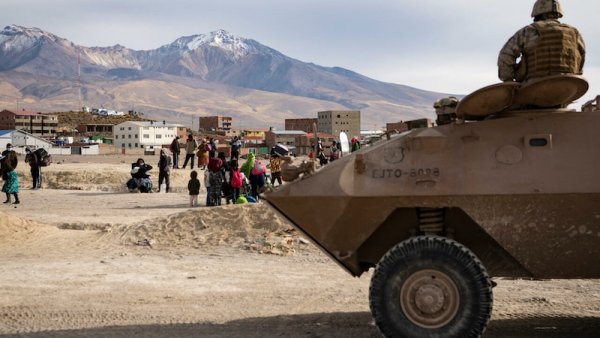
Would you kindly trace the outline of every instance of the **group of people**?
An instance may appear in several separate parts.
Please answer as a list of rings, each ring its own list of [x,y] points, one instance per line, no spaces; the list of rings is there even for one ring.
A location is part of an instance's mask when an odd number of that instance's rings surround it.
[[[199,144],[192,134],[189,134],[183,148],[185,151],[185,157],[182,168],[185,169],[189,163],[191,169],[194,169],[195,162],[195,158],[198,158],[197,163],[199,169],[205,170],[210,158],[215,157],[217,152],[217,146],[214,139],[211,136],[201,140]],[[179,156],[181,152],[181,144],[179,143],[180,137],[177,135],[170,145],[170,149],[173,155],[172,166],[173,169],[179,169]],[[233,155],[233,148],[232,150],[232,157]]]
[[[338,159],[342,156],[342,142],[333,140],[329,149],[330,154],[327,156],[325,155],[324,148],[320,139],[317,142],[317,155],[316,159],[318,159],[321,166],[325,165]],[[357,151],[361,149],[361,144],[359,139],[354,136],[351,140],[351,152]],[[310,150],[308,155],[309,159],[313,159],[314,156],[312,150]]]
[[[267,176],[267,167],[250,152],[242,165],[238,163],[241,146],[241,141],[236,135],[231,142],[231,156],[228,161],[224,152],[218,152],[214,139],[208,138],[198,143],[190,133],[184,146],[186,157],[181,168],[186,169],[188,162],[192,170],[188,184],[188,191],[190,198],[190,206],[197,206],[201,188],[203,183],[206,189],[206,206],[220,206],[224,197],[226,204],[235,203],[258,202],[261,194],[269,183]],[[178,163],[181,147],[178,135],[170,146],[172,156],[168,154],[167,149],[161,149],[158,164],[158,192],[171,192],[170,175],[172,169],[179,169]],[[140,158],[131,166],[131,178],[127,184],[130,191],[152,192],[152,183],[149,172],[154,167],[145,163],[144,159]],[[280,186],[283,182],[281,176],[281,157],[272,150],[269,162],[271,174],[270,185],[278,182]],[[204,179],[201,183],[198,171],[193,170],[196,156],[198,160],[198,168],[204,171]]]
[[[19,193],[19,181],[16,169],[19,162],[18,160],[18,156],[11,143],[8,143],[5,150],[0,155],[0,175],[3,181],[2,190],[6,195],[6,200],[2,203],[7,204],[20,204]],[[32,178],[32,188],[33,190],[41,188],[41,160],[36,153],[29,148],[26,148],[25,162],[29,164]]]
[[[217,206],[222,204],[222,199],[225,198],[226,203],[240,204],[250,202],[258,202],[263,191],[267,183],[267,170],[260,160],[255,158],[254,154],[249,153],[244,163],[240,166],[238,162],[238,158],[233,157],[229,160],[227,160],[224,152],[219,152],[217,156],[210,157],[204,173],[204,183],[207,192],[206,201],[206,206]],[[190,198],[190,206],[197,206],[201,185],[197,171],[192,170],[188,184],[188,190]],[[273,167],[273,164],[281,163],[272,157],[271,164],[272,177],[271,182],[278,179],[278,183],[282,184],[280,172],[280,165]]]

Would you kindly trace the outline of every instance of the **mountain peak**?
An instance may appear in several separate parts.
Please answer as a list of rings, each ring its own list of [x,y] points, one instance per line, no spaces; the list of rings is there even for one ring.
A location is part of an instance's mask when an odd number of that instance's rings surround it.
[[[201,48],[211,47],[221,49],[236,58],[245,56],[251,54],[258,54],[262,53],[275,54],[275,51],[253,40],[236,36],[223,29],[219,29],[208,33],[182,37],[176,40],[167,47],[171,49],[177,49],[185,51],[192,51]]]
[[[0,35],[9,36],[24,35],[31,38],[38,38],[44,36],[53,38],[57,37],[47,32],[35,27],[30,27],[30,28],[12,24],[13,25],[5,26],[4,28],[0,33]]]
[[[0,33],[0,49],[5,50],[25,50],[35,45],[39,40],[44,39],[59,42],[63,42],[67,41],[38,28],[29,28],[13,24],[5,27]]]

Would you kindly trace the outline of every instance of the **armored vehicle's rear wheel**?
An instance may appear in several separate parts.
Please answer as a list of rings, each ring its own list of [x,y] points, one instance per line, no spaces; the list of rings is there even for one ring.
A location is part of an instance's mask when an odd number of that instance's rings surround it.
[[[402,242],[390,249],[378,264],[372,277],[370,288],[370,306],[375,322],[384,335],[388,337],[477,337],[481,336],[490,318],[492,307],[492,288],[490,279],[483,265],[469,249],[455,241],[446,238],[433,236],[420,236]]]

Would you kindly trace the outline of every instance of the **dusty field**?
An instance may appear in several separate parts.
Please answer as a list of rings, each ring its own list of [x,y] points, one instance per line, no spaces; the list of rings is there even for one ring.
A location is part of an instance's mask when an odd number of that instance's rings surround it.
[[[125,192],[124,183],[128,176],[130,158],[94,157],[68,159],[45,169],[44,190],[29,190],[27,169],[21,166],[22,178],[21,204],[17,207],[0,204],[0,337],[361,337],[379,337],[371,319],[368,304],[369,274],[354,279],[310,244],[304,244],[297,232],[264,205],[255,205],[188,208],[185,188],[190,170],[175,171],[173,175],[175,194],[133,194]],[[485,337],[600,337],[600,280],[534,281],[497,279],[498,285],[494,290],[494,313]]]

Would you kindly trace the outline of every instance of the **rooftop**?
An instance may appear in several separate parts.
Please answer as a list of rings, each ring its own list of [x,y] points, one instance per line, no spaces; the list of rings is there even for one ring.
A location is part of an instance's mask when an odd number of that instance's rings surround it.
[[[184,125],[171,123],[163,123],[163,121],[126,121],[121,123],[121,124],[125,123],[129,123],[142,127],[184,127]]]
[[[17,115],[26,116],[35,115],[39,115],[43,113],[39,112],[36,112],[28,111],[24,109],[20,110],[4,110],[4,111]]]
[[[278,135],[302,135],[306,134],[306,132],[301,130],[272,130],[271,132]]]

